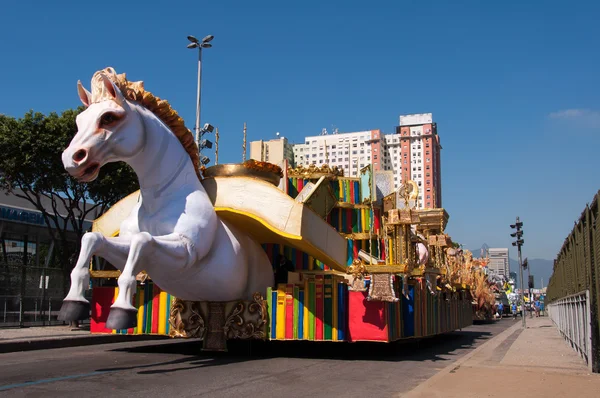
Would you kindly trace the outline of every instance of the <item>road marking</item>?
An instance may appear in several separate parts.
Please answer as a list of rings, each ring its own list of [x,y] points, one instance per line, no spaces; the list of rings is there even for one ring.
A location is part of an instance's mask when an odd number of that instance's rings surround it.
[[[36,385],[44,384],[72,379],[87,377],[105,374],[115,372],[113,371],[96,371],[90,373],[74,375],[58,377],[33,381],[2,386],[0,386],[0,391],[5,391],[10,389],[26,387]]]

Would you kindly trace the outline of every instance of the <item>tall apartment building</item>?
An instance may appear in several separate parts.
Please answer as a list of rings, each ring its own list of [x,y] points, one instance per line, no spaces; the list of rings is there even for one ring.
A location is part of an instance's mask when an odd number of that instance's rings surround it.
[[[376,170],[380,170],[381,160],[381,145],[380,141],[381,133],[378,129],[366,131],[347,133],[313,136],[306,137],[304,144],[295,144],[293,149],[295,164],[306,166],[313,164],[320,166],[327,164],[332,167],[335,166],[344,170],[344,175],[358,177],[358,171],[367,165],[372,163]]]
[[[509,253],[508,248],[489,248],[488,250],[489,258],[488,269],[500,275],[505,275],[508,279],[510,276]]]
[[[319,166],[326,164],[343,169],[346,176],[356,177],[360,169],[368,164],[372,164],[374,170],[392,171],[396,190],[404,180],[411,179],[418,183],[420,196],[418,202],[420,208],[431,208],[442,207],[440,153],[441,147],[436,125],[433,121],[431,113],[400,116],[399,125],[395,134],[384,134],[379,130],[373,130],[336,134],[324,134],[306,137],[304,143],[293,146],[295,164],[306,166],[313,164]]]
[[[249,158],[251,159],[268,162],[275,164],[280,165],[284,159],[288,160],[289,165],[293,167],[295,165],[294,158],[294,150],[292,146],[284,136],[279,138],[266,141],[262,140],[250,142],[250,153]]]
[[[433,122],[432,113],[400,115],[399,124],[396,128],[396,134],[393,138],[392,145],[388,145],[390,153],[388,158],[393,158],[394,162],[401,161],[395,166],[399,167],[402,181],[411,179],[417,182],[422,197],[419,201],[426,208],[435,208],[442,207],[441,172],[441,148],[440,141],[437,131],[437,124]],[[396,153],[401,156],[396,161]]]

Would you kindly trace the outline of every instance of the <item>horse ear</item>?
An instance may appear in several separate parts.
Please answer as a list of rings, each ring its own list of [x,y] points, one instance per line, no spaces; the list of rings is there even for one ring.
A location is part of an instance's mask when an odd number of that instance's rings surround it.
[[[116,85],[105,75],[103,74],[100,76],[102,77],[102,81],[106,90],[115,101],[120,104],[123,104],[125,100],[123,95]]]
[[[80,80],[78,80],[77,86],[78,90],[78,94],[80,99],[85,106],[88,107],[91,103],[91,93],[83,87],[83,86]]]

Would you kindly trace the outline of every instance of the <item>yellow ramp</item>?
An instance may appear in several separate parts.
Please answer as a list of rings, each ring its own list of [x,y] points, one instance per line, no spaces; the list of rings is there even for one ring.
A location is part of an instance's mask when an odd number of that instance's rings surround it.
[[[92,229],[93,232],[99,232],[108,237],[118,236],[121,222],[129,215],[138,201],[140,196],[140,191],[138,190],[116,203],[107,211],[93,222]]]
[[[338,271],[345,272],[347,255],[347,241],[332,227],[309,208],[293,199],[273,185],[260,179],[241,177],[217,177],[203,179],[203,185],[220,217],[251,235],[260,243],[279,243],[302,251]],[[121,220],[129,214],[139,197],[139,190],[116,204],[106,213],[94,222],[93,230],[100,232],[107,236],[117,236]]]

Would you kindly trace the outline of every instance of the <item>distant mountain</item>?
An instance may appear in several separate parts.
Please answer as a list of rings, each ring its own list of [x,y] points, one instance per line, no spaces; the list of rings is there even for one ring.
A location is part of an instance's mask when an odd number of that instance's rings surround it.
[[[474,258],[479,258],[482,256],[482,252],[484,257],[487,252],[487,250],[491,247],[485,243],[480,247],[480,248],[472,250],[470,250],[473,255]]]
[[[524,270],[525,285],[527,286],[527,279],[529,274],[534,276],[534,288],[542,288],[542,278],[543,280],[544,287],[546,287],[552,274],[554,261],[545,259],[528,259],[529,270]],[[519,286],[519,271],[518,260],[509,258],[511,272],[517,272],[517,286]]]
[[[534,276],[534,288],[542,288],[542,279],[543,278],[544,286],[547,286],[553,271],[553,260],[539,259],[528,259],[529,267],[529,273]],[[517,272],[517,277],[516,284],[519,288],[519,273],[518,260],[509,258],[510,270],[512,272]],[[484,255],[490,246],[485,243],[481,247],[470,251],[475,258],[479,258],[483,250]],[[526,269],[524,272],[525,285],[527,286],[528,273]]]

